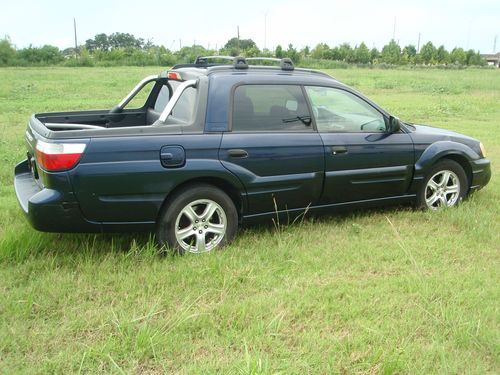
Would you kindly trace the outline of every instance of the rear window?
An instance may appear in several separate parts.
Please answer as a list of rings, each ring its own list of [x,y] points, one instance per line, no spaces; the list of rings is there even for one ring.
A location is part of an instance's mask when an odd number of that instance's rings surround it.
[[[190,87],[185,89],[181,96],[172,110],[171,117],[186,123],[190,123],[194,121],[196,106],[197,88]],[[169,81],[174,93],[180,84],[180,82],[176,81]]]
[[[255,132],[268,131],[295,132],[312,131],[311,120],[311,116],[302,90],[300,86],[288,85],[243,85],[236,88],[234,95],[233,106],[232,131],[251,131]]]

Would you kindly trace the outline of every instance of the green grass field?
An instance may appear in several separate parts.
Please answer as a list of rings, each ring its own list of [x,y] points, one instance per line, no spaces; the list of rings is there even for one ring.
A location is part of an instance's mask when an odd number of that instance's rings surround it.
[[[489,185],[457,208],[435,213],[414,211],[410,208],[375,210],[311,219],[286,227],[245,228],[229,248],[200,256],[159,256],[149,235],[82,235],[38,233],[30,228],[17,204],[12,183],[14,165],[24,157],[24,133],[29,114],[36,112],[98,108],[114,106],[142,76],[159,72],[161,68],[87,68],[0,69],[0,373],[122,373],[155,374],[159,373],[312,374],[356,373],[371,374],[470,374],[500,373],[500,70],[336,70],[328,73],[361,91],[404,120],[441,126],[481,139],[493,164],[493,178]]]

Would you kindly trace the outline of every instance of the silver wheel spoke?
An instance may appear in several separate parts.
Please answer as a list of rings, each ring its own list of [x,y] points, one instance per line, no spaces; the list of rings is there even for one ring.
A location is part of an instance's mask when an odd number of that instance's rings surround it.
[[[457,185],[451,185],[453,186],[448,186],[445,188],[445,192],[446,194],[457,193],[459,192],[459,186]]]
[[[429,187],[434,191],[436,191],[438,189],[438,185],[436,183],[432,178],[428,183],[428,187]]]
[[[451,176],[449,171],[444,171],[442,174],[442,178],[440,184],[438,184],[442,187],[446,187]]]
[[[196,252],[202,252],[206,251],[206,247],[205,236],[204,234],[197,233],[196,236]]]
[[[206,208],[201,216],[203,218],[207,221],[210,221],[211,218],[217,209],[217,205],[213,203],[208,203],[210,204],[207,204]]]
[[[448,203],[448,202],[445,196],[443,195],[442,194],[439,198],[440,202],[441,202],[441,206],[445,207],[449,206]]]
[[[426,199],[426,201],[429,207],[430,206],[434,206],[434,204],[435,204],[438,199],[439,201],[439,195],[435,194],[432,195],[432,196]]]
[[[191,226],[186,228],[178,230],[177,233],[177,238],[183,240],[193,235],[194,234]]]
[[[212,233],[220,235],[225,233],[225,226],[222,224],[215,224],[209,223],[207,228],[206,231]]]
[[[196,222],[194,221],[198,219],[198,216],[191,205],[189,205],[184,208],[181,213],[183,214],[190,220],[191,224],[194,224]]]

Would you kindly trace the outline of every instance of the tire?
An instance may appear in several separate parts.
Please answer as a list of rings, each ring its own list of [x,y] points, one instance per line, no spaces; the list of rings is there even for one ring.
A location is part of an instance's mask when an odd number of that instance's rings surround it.
[[[423,209],[438,210],[447,207],[457,206],[466,195],[469,187],[468,179],[464,170],[457,162],[449,159],[444,159],[432,166],[426,175],[423,183],[417,194],[417,207]]]
[[[189,187],[173,195],[163,209],[157,223],[156,238],[160,245],[172,249],[181,254],[188,252],[195,253],[201,253],[220,248],[234,240],[238,226],[238,215],[234,204],[230,197],[220,189],[208,184],[197,184]]]

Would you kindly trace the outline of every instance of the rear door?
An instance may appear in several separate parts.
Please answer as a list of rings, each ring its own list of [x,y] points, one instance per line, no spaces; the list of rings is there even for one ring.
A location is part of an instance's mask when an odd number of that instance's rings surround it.
[[[324,144],[325,168],[325,185],[321,203],[330,204],[391,197],[403,195],[407,192],[413,172],[414,156],[413,144],[409,135],[401,131],[392,134],[386,130],[386,116],[364,99],[348,91],[338,88],[311,86],[305,88],[311,104],[317,127]]]
[[[297,85],[252,85],[239,85],[234,91],[232,101],[233,105],[230,123],[231,131],[223,134],[219,155],[221,162],[243,182],[248,195],[248,214],[253,214],[306,207],[317,202],[321,194],[324,170],[323,144],[319,135],[313,128],[311,115],[308,108],[303,89]]]

